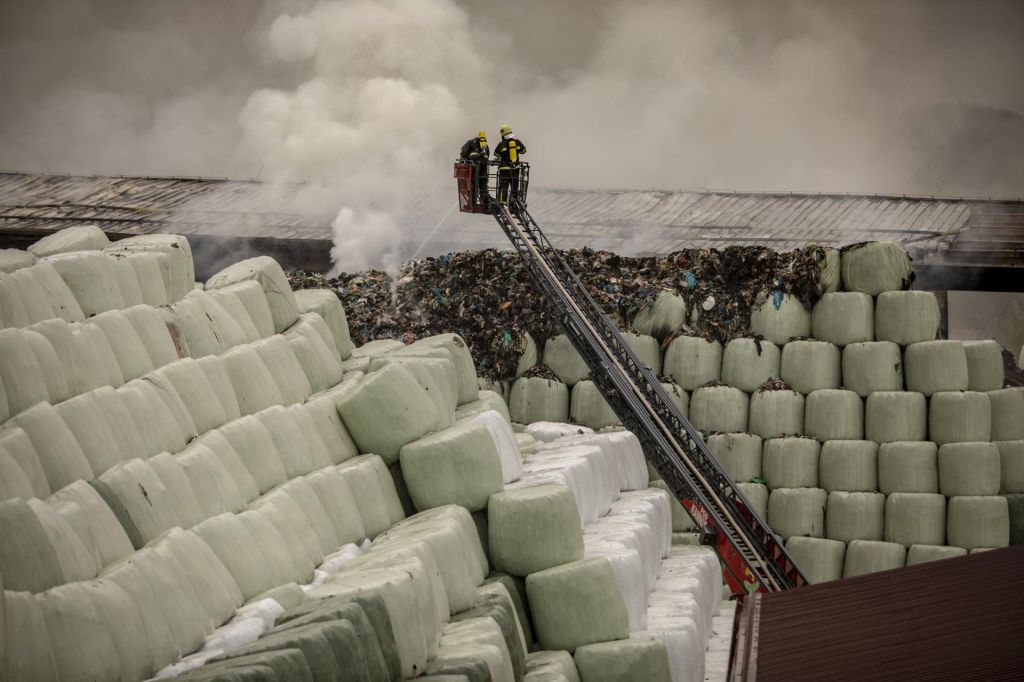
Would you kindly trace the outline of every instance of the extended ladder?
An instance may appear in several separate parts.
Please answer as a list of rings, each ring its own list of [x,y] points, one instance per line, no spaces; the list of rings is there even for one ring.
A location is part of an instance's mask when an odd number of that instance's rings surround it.
[[[591,377],[618,417],[639,438],[645,454],[701,530],[704,543],[712,544],[722,561],[726,581],[735,595],[758,591],[772,592],[808,583],[783,546],[710,453],[704,441],[671,400],[651,370],[644,365],[619,333],[616,324],[601,310],[557,250],[551,244],[522,204],[515,197],[510,208],[496,201],[490,201],[490,210],[548,300],[556,307],[561,326],[590,369]]]

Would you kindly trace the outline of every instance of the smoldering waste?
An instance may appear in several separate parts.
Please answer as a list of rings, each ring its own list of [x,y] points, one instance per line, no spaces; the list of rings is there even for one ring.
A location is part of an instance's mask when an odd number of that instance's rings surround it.
[[[468,342],[481,375],[495,380],[513,377],[528,334],[539,347],[559,330],[556,313],[550,303],[539,294],[517,253],[487,249],[462,252],[404,262],[396,276],[375,269],[331,277],[296,270],[288,273],[292,288],[334,288],[344,306],[354,344],[361,345],[372,340],[389,338],[410,340],[445,332],[457,332]],[[750,335],[750,313],[762,296],[794,295],[809,309],[821,295],[821,265],[825,251],[814,246],[783,253],[759,246],[736,246],[721,250],[689,249],[658,257],[623,257],[610,252],[587,249],[564,250],[563,257],[586,285],[593,299],[628,332],[637,313],[664,291],[679,295],[686,301],[688,325],[680,331],[725,342],[734,337]]]

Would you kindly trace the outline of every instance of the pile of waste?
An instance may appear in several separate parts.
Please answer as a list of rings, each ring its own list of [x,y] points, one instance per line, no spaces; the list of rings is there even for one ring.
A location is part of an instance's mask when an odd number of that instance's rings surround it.
[[[526,333],[539,346],[559,331],[554,308],[537,290],[517,253],[489,249],[462,252],[408,261],[393,275],[376,269],[333,277],[299,271],[289,273],[291,288],[329,287],[336,291],[345,308],[353,342],[359,345],[378,339],[413,339],[449,331],[459,333],[469,344],[481,375],[495,380],[514,377],[519,357],[527,346]],[[750,335],[750,314],[761,296],[791,294],[809,308],[822,294],[821,274],[825,251],[815,246],[782,253],[760,246],[736,246],[721,250],[689,249],[662,256],[627,257],[604,251],[577,249],[564,251],[562,255],[588,289],[593,299],[627,331],[638,312],[665,291],[685,298],[693,333],[724,342],[734,337]]]

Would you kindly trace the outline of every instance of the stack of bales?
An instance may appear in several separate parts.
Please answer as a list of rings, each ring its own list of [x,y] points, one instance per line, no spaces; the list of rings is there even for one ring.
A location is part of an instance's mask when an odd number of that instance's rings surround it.
[[[658,679],[681,679],[701,665],[707,622],[717,601],[714,559],[704,552],[677,551],[666,559],[668,502],[663,492],[649,489],[636,438],[623,433],[545,447],[528,435],[513,433],[506,404],[497,393],[479,389],[470,352],[456,334],[352,348],[342,306],[331,291],[292,292],[279,265],[266,256],[238,262],[196,287],[188,240],[178,235],[151,235],[110,243],[98,228],[72,228],[40,241],[31,252],[0,253],[0,578],[3,586],[0,679],[136,679],[177,674],[182,678],[422,679],[576,680],[579,674],[568,652],[531,653],[530,612],[551,645],[563,635],[545,597],[526,605],[531,591],[558,592],[568,576],[577,595],[559,594],[564,603],[612,627],[573,645],[583,680],[617,679],[607,661],[634,661]],[[492,495],[536,494],[552,488],[582,545],[584,556],[524,574],[528,580],[490,571],[487,522]],[[623,643],[622,614],[640,618],[648,600],[664,613]],[[686,642],[685,653],[667,654],[665,641]],[[501,539],[504,562],[522,560]],[[586,589],[597,589],[607,603],[592,604]],[[632,578],[643,579],[648,592],[637,593]]]

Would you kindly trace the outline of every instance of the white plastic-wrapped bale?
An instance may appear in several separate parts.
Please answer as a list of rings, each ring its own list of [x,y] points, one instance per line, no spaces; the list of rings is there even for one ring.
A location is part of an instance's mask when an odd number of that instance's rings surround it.
[[[719,385],[703,386],[694,391],[691,397],[689,418],[694,427],[707,432],[741,432],[746,431],[748,424],[749,398],[746,393],[735,387]]]
[[[200,444],[208,444],[212,450],[217,451],[217,442],[221,437],[226,439],[231,447],[239,456],[257,485],[258,490],[262,494],[283,483],[287,480],[286,470],[273,438],[263,423],[256,416],[245,416],[223,426],[215,432],[211,432],[198,439]]]
[[[679,501],[669,489],[668,484],[663,480],[652,480],[650,483],[651,488],[656,488],[664,491],[670,495],[669,504],[671,515],[671,525],[673,533],[686,532],[694,530],[695,526],[692,519],[689,514]]]
[[[914,392],[890,391],[881,391],[870,394],[867,398],[865,410],[865,432],[867,439],[880,443],[904,441],[924,441],[927,435],[927,402],[923,394]]]
[[[69,383],[60,359],[57,354],[56,350],[45,336],[37,332],[29,330],[22,330],[23,340],[27,343],[36,359],[41,371],[41,377],[49,402],[55,404],[66,399],[71,395]]]
[[[533,573],[525,579],[531,614],[531,620],[539,642],[544,649],[574,651],[577,647],[587,644],[627,638],[628,634],[628,615],[625,604],[619,591],[611,565],[606,558],[595,558],[575,562]]]
[[[100,251],[81,251],[47,257],[46,261],[56,269],[74,295],[85,315],[90,316],[107,310],[118,309],[125,307],[112,261],[108,255]]]
[[[749,421],[749,431],[763,438],[776,438],[803,434],[804,429],[805,397],[793,390],[760,389],[751,394],[750,400]]]
[[[422,357],[384,356],[372,360],[368,368],[371,373],[390,363],[399,363],[410,372],[426,393],[436,413],[435,422],[430,431],[447,428],[454,423],[458,390],[452,379],[453,373],[452,364],[449,359],[438,359]]]
[[[680,296],[670,291],[661,291],[653,300],[639,309],[631,322],[631,327],[639,334],[655,337],[660,339],[680,329],[686,320],[687,302]]]
[[[228,422],[227,417],[216,392],[199,364],[191,358],[185,358],[165,366],[153,373],[149,380],[156,382],[163,381],[170,382],[187,409],[200,434],[219,427]]]
[[[575,384],[571,389],[570,417],[574,423],[580,423],[595,430],[622,423],[610,406],[595,384],[589,380],[582,380]]]
[[[284,404],[284,400],[270,371],[261,357],[252,346],[235,347],[221,356],[222,365],[230,380],[242,415],[253,414],[272,405]]]
[[[879,493],[834,491],[829,494],[826,512],[826,538],[847,543],[854,540],[883,540],[883,525],[886,497]]]
[[[654,682],[669,682],[673,679],[671,674],[668,653],[665,644],[658,639],[650,638],[591,644],[579,647],[575,652],[574,659],[581,678],[584,682],[611,682],[619,680],[632,679]]]
[[[285,275],[278,262],[268,256],[259,256],[237,262],[212,276],[206,283],[207,289],[218,289],[249,280],[255,280],[263,290],[272,314],[275,332],[281,333],[297,321],[299,312],[296,300]]]
[[[249,600],[270,588],[274,579],[282,577],[273,575],[272,565],[263,565],[263,555],[245,519],[253,519],[252,512],[243,515],[225,514],[207,519],[198,525],[192,530],[217,556],[230,573],[239,588],[244,599]],[[283,539],[278,539],[274,544],[280,547],[283,543]]]
[[[85,320],[85,315],[73,292],[53,265],[45,261],[40,261],[26,270],[31,270],[32,277],[45,297],[54,315],[69,322],[77,322]]]
[[[996,441],[1004,441],[1024,439],[1024,387],[1014,387],[991,391],[985,394],[990,401],[991,413],[991,440]],[[977,440],[986,440],[982,437]]]
[[[49,403],[41,402],[22,412],[8,422],[5,427],[20,427],[28,437],[45,474],[48,485],[51,490],[57,490],[77,480],[88,480],[94,476],[87,458],[70,431],[59,415]]]
[[[0,327],[12,327],[19,328],[31,324],[22,294],[21,288],[15,278],[11,275],[0,273]]]
[[[47,498],[51,492],[43,467],[31,441],[25,431],[12,425],[5,425],[4,429],[0,429],[0,450],[6,451],[31,485],[32,495],[25,496],[24,500],[32,496],[42,499]],[[9,480],[7,485],[11,485]]]
[[[723,355],[723,347],[717,340],[709,341],[701,337],[685,336],[678,336],[670,342],[665,352],[663,366],[663,373],[685,390],[692,391],[709,382],[720,379]]]
[[[335,468],[344,476],[355,499],[368,538],[373,538],[403,518],[398,512],[400,502],[396,505],[397,495],[393,479],[381,458],[375,455],[362,455],[345,461]]]
[[[803,305],[799,299],[789,294],[766,293],[762,292],[758,298],[757,306],[751,312],[751,330],[780,347],[795,339],[809,336],[811,332],[811,314]]]
[[[209,299],[225,311],[240,331],[245,342],[253,342],[258,340],[262,337],[247,309],[238,296],[231,291],[231,286],[221,289],[213,289],[206,293]],[[262,289],[256,293],[262,298]],[[335,343],[332,336],[331,344]],[[267,313],[269,317],[269,308]]]
[[[218,354],[230,348],[219,335],[217,330],[201,304],[196,298],[187,296],[171,305],[168,321],[173,323],[181,333],[187,346],[189,355],[195,358]]]
[[[62,538],[55,533],[52,524],[49,529],[37,512],[38,506],[34,506],[25,500],[15,498],[0,502],[0,529],[3,533],[4,542],[0,544],[0,567],[5,589],[13,591],[39,592],[71,580],[79,580],[94,577],[97,566],[94,561],[91,569],[79,559],[79,554],[91,558],[78,537],[70,530],[70,537]],[[63,528],[68,529],[67,522],[53,512]],[[78,552],[70,550],[73,542],[78,542]]]
[[[141,304],[144,302],[141,287],[137,277],[135,269],[130,262],[126,260],[124,254],[110,252],[109,256],[114,267],[114,271],[125,307]]]
[[[721,379],[724,383],[750,393],[755,391],[770,378],[779,376],[780,360],[780,350],[772,341],[746,338],[737,338],[727,342],[722,359]]]
[[[670,399],[679,409],[683,416],[688,418],[689,412],[689,393],[676,384],[663,382],[661,385]]]
[[[994,443],[980,442],[966,442],[964,443],[949,443],[941,445],[938,450],[938,468],[940,492],[947,497],[997,495],[1000,487],[1000,457],[998,448]]]
[[[825,512],[828,494],[820,488],[776,488],[770,492],[768,503],[767,521],[773,531],[787,540],[793,536],[823,537],[825,530]]]
[[[498,452],[501,463],[503,482],[508,483],[515,481],[522,475],[523,467],[522,457],[514,434],[509,421],[505,416],[495,410],[485,410],[465,418],[471,421],[485,425]]]
[[[834,248],[825,247],[821,249],[823,256],[819,261],[819,266],[821,271],[819,282],[824,293],[831,293],[841,289],[841,258],[839,250]]]
[[[862,397],[867,397],[872,393],[884,391],[901,391],[903,387],[903,373],[900,349],[895,343],[884,341],[851,344],[845,347],[842,354],[842,372],[844,388],[855,391]]]
[[[36,256],[29,251],[18,249],[0,249],[0,273],[9,274],[21,269],[29,267],[36,263]]]
[[[170,256],[157,252],[113,252],[107,251],[132,268],[135,274],[139,287],[142,303],[152,306],[164,306],[170,303],[168,289],[170,282]]]
[[[138,305],[126,309],[121,312],[135,331],[149,356],[153,368],[159,368],[178,359],[178,354],[172,337],[168,327],[161,314],[154,308],[148,305]]]
[[[0,334],[0,387],[5,393],[6,408],[0,416],[8,418],[21,412],[40,402],[47,401],[49,397],[43,377],[43,371],[27,337],[20,329],[1,329]]]
[[[465,403],[456,408],[454,416],[456,420],[474,416],[481,413],[490,411],[497,412],[507,423],[511,424],[511,418],[508,405],[504,398],[497,392],[490,390],[481,390],[478,394],[478,400],[469,403]]]
[[[27,499],[34,497],[35,493],[32,482],[23,470],[16,459],[7,451],[2,442],[0,442],[0,501],[16,498]]]
[[[273,378],[276,385],[286,405],[304,402],[312,393],[312,388],[291,346],[283,335],[275,335],[257,342],[251,345],[262,359]]]
[[[73,328],[64,319],[56,318],[28,326],[24,331],[36,332],[46,338],[66,380],[69,397],[98,387],[100,380],[96,368],[86,368],[81,366],[81,353],[76,343]],[[0,377],[0,418],[9,416],[4,408],[6,393],[2,387],[3,381]],[[40,353],[34,351],[41,367]]]
[[[153,363],[143,341],[126,315],[121,310],[111,310],[95,316],[90,322],[101,329],[109,342],[120,367],[126,382],[139,377],[153,369]]]
[[[963,341],[968,365],[968,390],[983,392],[998,390],[1003,387],[1004,375],[1002,348],[993,340]]]
[[[65,228],[45,236],[28,247],[28,252],[39,258],[68,252],[101,250],[109,246],[110,242],[103,230],[95,225],[80,225]]]
[[[436,427],[437,413],[427,394],[407,368],[397,363],[391,363],[357,381],[349,391],[338,397],[336,405],[347,429],[361,452],[377,454],[390,464],[396,461],[402,446],[416,440]]]
[[[903,567],[906,559],[906,549],[902,544],[888,542],[859,540],[854,540],[847,545],[843,576],[845,578]]]
[[[879,489],[882,493],[889,494],[898,492],[915,493],[935,493],[939,492],[937,455],[938,449],[934,443],[926,441],[917,442],[893,442],[880,444],[878,455],[878,475]]]
[[[967,550],[960,547],[927,545],[917,544],[911,546],[908,550],[906,564],[908,566],[939,560],[967,555]]]
[[[752,508],[759,516],[763,520],[767,520],[769,492],[767,487],[763,483],[749,482],[740,482],[736,485],[750,503]]]
[[[734,482],[748,482],[762,477],[762,440],[761,436],[744,433],[721,433],[709,436],[706,440],[708,448],[725,472]]]
[[[877,491],[877,458],[878,444],[869,440],[830,440],[822,444],[819,463],[819,474],[820,486],[828,491],[867,492]]]
[[[819,472],[819,460],[821,448],[819,442],[811,438],[791,437],[765,440],[763,448],[762,471],[766,483],[769,489],[786,488],[814,488],[818,486]]]
[[[884,292],[897,291],[909,288],[913,273],[910,257],[903,246],[894,242],[879,241],[854,245],[843,249],[841,253],[842,280],[844,288],[848,291],[863,292],[875,297]]]
[[[90,321],[74,325],[72,331],[77,349],[85,369],[90,375],[86,381],[95,387],[107,385],[117,387],[125,382],[121,369],[113,350],[101,329]]]
[[[946,498],[941,494],[918,493],[893,493],[888,496],[885,505],[885,541],[898,543],[908,547],[915,545],[941,545],[945,542],[946,526]]]
[[[1007,498],[999,496],[956,496],[950,498],[948,503],[946,537],[949,544],[967,549],[1007,547],[1009,543],[1010,531],[1009,511]]]
[[[512,385],[509,402],[510,415],[513,422],[524,424],[539,422],[568,422],[570,403],[570,390],[564,383],[540,377],[518,378]]]
[[[801,340],[788,343],[782,350],[780,373],[782,379],[798,392],[806,395],[820,389],[835,389],[841,385],[841,357],[839,349],[833,344],[826,342]]]
[[[313,452],[305,435],[290,411],[281,406],[273,406],[254,415],[270,435],[284,467],[286,479],[290,480],[309,473],[317,467]]]
[[[351,356],[353,345],[351,340],[344,309],[337,294],[332,289],[304,289],[293,293],[300,313],[316,312],[324,319],[333,334],[340,358],[344,360]]]
[[[225,422],[230,422],[242,416],[236,395],[233,386],[222,361],[217,356],[207,356],[196,361],[213,390],[225,414]]]
[[[659,343],[653,336],[628,332],[623,332],[622,336],[626,343],[646,366],[657,376],[661,374],[662,367],[661,348]]]
[[[845,543],[837,540],[797,536],[792,536],[786,543],[786,548],[790,556],[800,569],[811,584],[833,581],[842,578],[846,547]]]
[[[829,440],[861,440],[864,435],[864,409],[862,400],[853,390],[821,389],[813,392],[806,398],[804,433],[823,442]]]
[[[455,369],[456,383],[458,387],[458,401],[459,405],[478,400],[478,391],[476,378],[477,374],[470,350],[464,339],[456,333],[448,333],[428,337],[418,340],[409,347],[409,352],[416,352],[424,348],[443,348],[448,351]]]
[[[855,343],[874,341],[874,305],[871,296],[858,292],[837,292],[824,294],[813,307],[811,316],[812,330],[811,335],[816,339],[830,342],[841,347]]]
[[[0,279],[6,286],[7,292],[4,296],[4,301],[0,306],[3,312],[4,325],[22,327],[56,317],[55,312],[38,280],[36,268],[26,268],[9,275],[0,275]],[[9,299],[12,295],[16,296],[21,305],[14,303],[16,312],[13,319],[9,319],[6,314],[13,302]]]
[[[950,443],[990,441],[992,434],[992,413],[988,394],[965,391],[937,392],[932,395],[929,404],[929,428],[930,440],[939,445]],[[1022,411],[1024,409],[1024,392],[1021,396]]]
[[[162,234],[140,235],[120,240],[108,247],[106,252],[154,253],[166,255],[168,259],[168,296],[171,303],[178,301],[194,289],[195,275],[194,266],[190,244],[184,235]]]
[[[968,371],[966,355],[961,341],[947,341],[939,340],[911,344],[905,349],[904,366],[907,390],[920,392],[929,397],[934,393],[944,391],[962,391],[968,388]]]
[[[580,682],[580,677],[573,659],[571,655],[564,651],[535,651],[527,655],[525,682]]]
[[[566,335],[558,335],[548,339],[544,345],[543,358],[543,364],[547,365],[559,378],[565,384],[572,386],[589,376],[590,370]]]
[[[913,291],[893,291],[880,294],[875,305],[875,326],[877,339],[896,343],[903,346],[921,342],[932,341],[936,339],[940,322],[940,309],[935,295],[931,292]]]
[[[99,475],[127,458],[137,457],[141,452],[127,452],[118,446],[117,440],[111,437],[111,424],[95,395],[104,389],[96,389],[58,404],[54,409],[71,432],[86,458],[94,475]],[[113,393],[113,389],[106,386],[105,390]]]
[[[300,321],[289,330],[286,335],[310,383],[314,394],[327,389],[341,382],[343,372],[334,339],[322,318],[314,313],[303,313],[300,317]]]
[[[995,443],[999,451],[1001,468],[1000,487],[1000,493],[1024,493],[1024,440],[1013,440],[1011,441],[1000,441]]]
[[[472,511],[484,509],[491,494],[501,490],[503,485],[500,458],[486,426],[473,422],[460,422],[454,426],[403,445],[400,452],[402,470],[411,498],[417,509],[422,510],[449,504],[458,504]]]
[[[315,397],[300,407],[305,410],[311,415],[314,425],[325,445],[328,454],[334,464],[338,464],[357,455],[358,449],[344,425],[332,399],[328,394],[320,397]]]
[[[560,485],[549,484],[521,488],[495,493],[491,498],[487,508],[490,556],[496,570],[522,577],[541,570],[583,559],[583,546],[582,527],[574,497],[569,489]]]
[[[211,323],[213,331],[224,350],[249,342],[250,338],[231,313],[206,291],[197,289],[188,294],[187,298],[198,303],[201,311]]]
[[[147,461],[133,459],[117,464],[90,482],[108,504],[121,523],[137,550],[170,528],[183,525],[183,521],[179,517],[172,489],[168,488]]]
[[[257,338],[265,338],[276,333],[273,315],[263,289],[257,281],[249,280],[216,289],[211,289],[207,292],[216,300],[225,298],[229,296],[234,297],[240,303],[247,313],[257,334]]]

